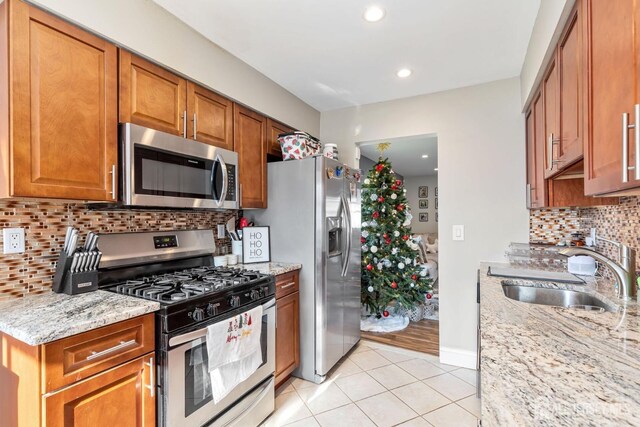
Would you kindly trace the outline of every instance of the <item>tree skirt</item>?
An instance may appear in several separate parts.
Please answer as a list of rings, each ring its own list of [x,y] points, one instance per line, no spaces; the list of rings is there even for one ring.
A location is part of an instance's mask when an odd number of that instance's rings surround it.
[[[396,315],[392,315],[385,318],[383,317],[379,319],[374,316],[365,316],[361,317],[361,331],[378,332],[392,332],[405,329],[409,323],[409,318],[406,316]]]

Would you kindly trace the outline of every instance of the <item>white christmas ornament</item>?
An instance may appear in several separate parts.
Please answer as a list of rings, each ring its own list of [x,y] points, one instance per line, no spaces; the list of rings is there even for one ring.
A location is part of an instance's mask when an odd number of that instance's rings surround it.
[[[420,272],[420,276],[424,277],[426,276],[426,272],[427,271],[423,270]]]
[[[394,255],[398,253],[398,248],[393,248],[392,250],[392,254]]]
[[[369,183],[370,185],[370,178],[369,180],[368,178],[364,180],[364,184],[368,185]]]
[[[367,252],[368,248],[366,245],[363,245],[362,247],[362,251],[365,252]]]
[[[370,199],[371,201],[375,201],[378,197],[375,193],[373,194],[371,194]]]
[[[363,232],[362,230],[362,234],[361,232],[362,237],[367,238],[369,236],[369,232],[365,230]]]
[[[405,265],[405,264],[401,262],[399,263],[398,264],[398,268],[400,269],[404,269]]]
[[[415,286],[415,283],[411,283],[410,286],[412,288],[416,287]]]
[[[361,226],[363,227],[367,227],[368,225],[369,224],[365,221],[366,222],[362,222]],[[364,236],[364,233],[366,233],[366,231],[363,231],[362,233],[365,238],[367,236]]]
[[[400,234],[398,230],[395,230],[394,232],[394,236],[397,237],[399,237]]]
[[[386,208],[384,207],[383,206],[381,210],[383,213],[386,212]],[[394,213],[395,215],[395,212]]]
[[[407,258],[409,257],[405,258],[405,262],[408,264],[410,264],[412,262],[411,258]]]
[[[373,292],[374,290],[375,289],[371,286],[369,286],[368,289],[369,292]],[[413,287],[413,284],[412,285]]]
[[[372,253],[376,253],[378,250],[379,249],[375,246],[372,246],[370,249]]]
[[[380,263],[378,263],[377,266],[378,270],[382,270],[383,265]]]
[[[395,200],[397,199],[397,195],[395,193],[391,195],[391,199]]]

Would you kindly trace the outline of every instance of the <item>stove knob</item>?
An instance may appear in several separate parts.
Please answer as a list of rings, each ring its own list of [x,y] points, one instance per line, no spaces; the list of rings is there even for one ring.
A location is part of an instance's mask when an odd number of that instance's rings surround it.
[[[251,300],[255,300],[260,299],[260,290],[254,289],[255,290],[251,290],[250,297]]]
[[[239,306],[240,304],[240,297],[238,296],[232,296],[230,299],[230,306],[233,308],[235,308]]]
[[[204,310],[200,308],[196,308],[192,313],[192,318],[196,321],[198,322],[204,320]]]
[[[218,304],[214,305],[213,303],[209,303],[207,307],[207,314],[210,316],[214,316],[218,314]]]

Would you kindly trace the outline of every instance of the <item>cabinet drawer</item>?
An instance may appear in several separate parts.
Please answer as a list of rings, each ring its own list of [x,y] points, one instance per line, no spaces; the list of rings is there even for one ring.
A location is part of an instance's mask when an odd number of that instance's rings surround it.
[[[44,369],[43,393],[47,393],[118,365],[150,352],[154,350],[154,314],[149,314],[56,341],[42,346],[42,357]]]
[[[298,271],[294,271],[276,276],[276,300],[290,294],[299,290],[299,275]]]

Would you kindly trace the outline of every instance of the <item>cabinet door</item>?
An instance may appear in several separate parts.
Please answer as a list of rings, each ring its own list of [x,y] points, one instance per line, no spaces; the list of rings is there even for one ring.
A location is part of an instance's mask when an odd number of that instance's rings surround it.
[[[267,208],[266,133],[266,118],[237,104],[234,104],[234,149],[238,153],[240,189],[241,197],[240,203],[242,208]]]
[[[536,200],[534,200],[535,182],[535,125],[533,108],[531,108],[526,114],[526,169],[526,205],[528,209],[536,207]]]
[[[119,89],[120,117],[120,122],[129,122],[172,134],[186,136],[186,80],[150,62],[120,49],[120,85]]]
[[[561,110],[560,115],[560,140],[558,146],[558,165],[560,169],[564,169],[581,159],[583,154],[583,113],[584,109],[582,81],[584,68],[582,42],[582,23],[579,19],[578,9],[574,8],[558,46],[559,92]]]
[[[589,80],[586,93],[587,103],[587,116],[585,154],[585,192],[589,195],[594,195],[615,192],[639,186],[640,181],[636,181],[633,171],[625,170],[625,162],[630,166],[635,164],[635,153],[634,144],[635,130],[624,130],[629,137],[628,156],[623,162],[623,113],[630,113],[629,123],[634,123],[634,106],[638,101],[637,91],[638,87],[637,61],[638,55],[638,18],[637,1],[584,0],[581,8],[585,26],[585,44],[587,51],[587,64],[586,75]]]
[[[544,160],[544,175],[546,179],[558,172],[557,161],[558,157],[557,153],[557,149],[560,138],[559,124],[560,122],[560,112],[558,82],[558,69],[555,57],[550,64],[542,83],[542,90],[544,110],[544,151],[545,155]]]
[[[117,50],[115,46],[51,15],[20,1],[9,2],[10,54],[10,105],[12,169],[11,196],[40,197],[104,201],[113,201],[116,197],[115,191],[117,154]]]
[[[275,375],[277,384],[281,383],[285,378],[299,366],[299,292],[295,292],[277,300],[277,318],[276,341],[276,368]]]
[[[191,124],[189,127],[188,137],[196,140],[205,143],[229,150],[233,150],[233,102],[211,91],[191,82],[187,82],[187,117]]]
[[[286,126],[270,119],[267,119],[267,130],[268,134],[267,139],[267,153],[282,159],[282,153],[280,144],[278,140],[278,136],[279,134],[292,132],[293,130]]]
[[[546,142],[545,133],[545,118],[544,101],[541,90],[534,98],[532,112],[533,116],[534,140],[534,166],[535,174],[534,184],[532,188],[532,207],[537,208],[547,207],[547,187],[545,177]]]
[[[47,427],[130,427],[146,427],[155,425],[155,364],[153,352],[140,358],[136,359],[83,381],[74,384],[56,393],[43,396],[44,417]],[[153,395],[149,388],[153,388]]]

